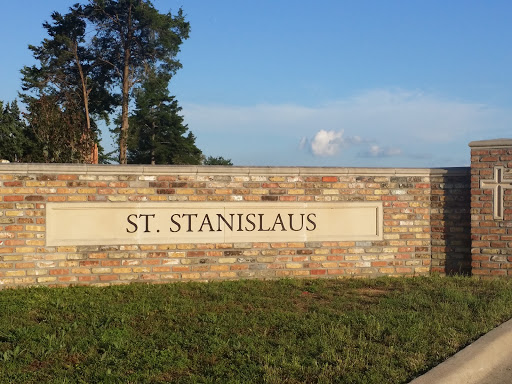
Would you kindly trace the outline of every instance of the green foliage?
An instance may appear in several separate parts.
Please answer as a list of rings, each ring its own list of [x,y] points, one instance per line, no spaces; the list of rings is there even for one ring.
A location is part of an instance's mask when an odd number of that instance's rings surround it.
[[[130,120],[130,125],[128,147],[128,163],[149,164],[200,164],[202,152],[195,146],[195,138],[191,132],[187,133],[188,127],[183,122],[183,117],[179,115],[181,109],[174,97],[169,95],[168,84],[171,76],[167,73],[156,73],[152,72],[147,77],[141,88],[136,90],[135,111]]]
[[[167,383],[262,382],[277,383],[406,383],[512,316],[512,280],[479,281],[468,278],[435,278],[322,280],[241,281],[234,282],[115,286],[102,288],[74,287],[63,289],[32,288],[0,291],[0,383],[72,382],[95,383]]]
[[[144,78],[148,67],[173,75],[182,66],[176,58],[183,40],[188,38],[190,26],[185,20],[183,12],[180,8],[175,17],[171,13],[163,14],[158,11],[149,0],[90,0],[84,11],[89,21],[93,23],[97,28],[93,41],[95,56],[100,58],[103,64],[101,69],[109,73],[116,82],[122,82],[124,70],[128,70],[132,84]],[[130,65],[130,69],[126,67],[126,59]]]
[[[100,162],[111,162],[113,153],[104,154],[99,143],[98,119],[108,120],[109,116],[117,111],[120,115],[113,133],[118,136],[120,164],[129,162],[168,164],[201,164],[202,152],[195,146],[195,137],[188,129],[179,113],[181,109],[166,88],[171,78],[181,66],[177,58],[182,42],[189,37],[190,26],[180,8],[176,14],[158,12],[150,0],[90,0],[84,5],[78,3],[72,6],[67,14],[52,12],[51,21],[42,24],[48,35],[39,46],[28,46],[38,64],[22,68],[22,100],[27,106],[26,120],[29,125],[25,134],[25,161],[40,162],[89,162],[94,145],[98,145]],[[10,158],[20,158],[12,143],[17,134],[13,133],[9,136]],[[211,158],[212,162],[226,161],[222,158]],[[129,116],[134,103],[137,110]]]
[[[225,158],[221,156],[217,157],[209,156],[203,160],[203,165],[217,165],[232,166],[233,164],[231,160],[232,159],[225,159]]]
[[[42,25],[46,30],[49,37],[43,40],[40,46],[28,46],[39,64],[22,69],[22,88],[25,93],[21,95],[28,111],[26,117],[35,138],[33,148],[37,150],[41,146],[39,153],[32,156],[32,161],[56,162],[83,162],[89,159],[94,143],[98,141],[98,131],[91,115],[105,116],[109,110],[108,96],[104,85],[93,79],[96,60],[86,44],[86,23],[81,5],[75,4],[65,16],[55,11],[52,15],[52,23],[46,22]],[[55,149],[63,145],[69,147]],[[95,101],[90,102],[92,94]],[[56,126],[52,133],[52,126]]]
[[[159,13],[149,0],[91,0],[85,10],[88,19],[95,27],[95,35],[92,41],[94,52],[99,61],[98,74],[104,79],[109,79],[112,85],[118,87],[121,103],[121,114],[119,134],[120,163],[126,163],[129,131],[129,114],[130,96],[137,83],[143,82],[151,72],[163,73],[171,76],[182,66],[176,58],[183,40],[188,37],[190,27],[180,8],[177,15]]]
[[[8,160],[12,162],[22,161],[25,142],[25,134],[26,126],[21,117],[20,111],[16,101],[5,104],[0,100],[0,159]]]
[[[94,143],[98,141],[98,132],[94,118],[106,118],[119,103],[122,108],[120,152],[125,153],[127,136],[129,98],[136,85],[145,79],[149,70],[157,68],[171,76],[181,65],[176,59],[182,39],[187,38],[189,27],[181,12],[175,17],[158,13],[150,1],[132,0],[90,0],[88,5],[75,4],[67,14],[53,13],[51,23],[45,21],[43,25],[49,36],[38,46],[28,46],[39,65],[23,68],[23,100],[28,106],[27,118],[37,142],[32,147],[44,146],[40,156],[32,156],[34,161],[87,161]],[[63,150],[56,155],[49,153],[47,148],[62,145],[64,137],[68,140],[69,153]],[[74,131],[62,135],[63,130],[56,130],[55,134],[48,133],[51,124]],[[45,117],[30,115],[43,110],[47,113]],[[55,107],[50,111],[48,99],[55,103]],[[189,158],[183,158],[179,162],[191,162]],[[88,31],[94,31],[92,38],[87,36]],[[108,158],[100,153],[100,159]],[[73,125],[65,124],[72,119]]]
[[[51,96],[43,95],[39,98],[35,98],[30,100],[27,105],[27,112],[25,116],[29,125],[29,129],[27,133],[27,149],[23,161],[30,162],[59,163],[64,163],[83,162],[85,154],[90,147],[81,130],[77,130],[76,127],[81,125],[83,116],[80,109],[75,106],[69,104],[64,107],[60,107],[56,96]]]

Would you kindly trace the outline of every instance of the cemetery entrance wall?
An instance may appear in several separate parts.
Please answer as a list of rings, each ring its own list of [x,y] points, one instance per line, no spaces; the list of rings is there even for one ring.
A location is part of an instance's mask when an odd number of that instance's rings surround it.
[[[185,166],[143,166],[39,164],[14,164],[0,164],[0,287],[33,285],[114,284],[141,281],[145,282],[198,281],[248,278],[390,276],[471,273],[471,168],[424,169],[392,168],[308,168]]]

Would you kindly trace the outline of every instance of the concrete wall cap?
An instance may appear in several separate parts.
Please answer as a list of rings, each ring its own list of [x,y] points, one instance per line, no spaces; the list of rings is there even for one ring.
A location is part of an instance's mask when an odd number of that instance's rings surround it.
[[[510,147],[512,147],[512,139],[504,138],[500,138],[502,139],[483,140],[479,141],[473,141],[469,143],[469,147],[474,148],[483,148],[481,147],[489,148]]]
[[[441,168],[436,168],[430,169],[430,174],[434,176],[440,175],[453,176],[466,176],[470,174],[471,173],[471,169],[468,165],[468,167],[463,167]]]
[[[40,174],[83,174],[138,175],[173,175],[177,174],[184,175],[208,174],[219,175],[239,175],[243,176],[258,175],[264,176],[279,175],[296,175],[300,176],[317,175],[347,175],[408,176],[422,176],[446,174],[465,174],[469,171],[469,167],[429,168],[375,168],[353,167],[286,167],[224,166],[150,165],[119,165],[63,164],[10,163],[0,164],[0,173],[7,174],[29,174],[33,173]]]

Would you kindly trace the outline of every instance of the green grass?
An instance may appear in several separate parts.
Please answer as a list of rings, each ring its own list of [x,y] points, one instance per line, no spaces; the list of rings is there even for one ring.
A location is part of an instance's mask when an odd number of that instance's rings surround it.
[[[0,291],[0,383],[6,383],[362,383],[406,383],[502,322],[512,317],[512,280],[480,281],[468,278],[444,278],[434,277],[366,280],[287,280],[155,285],[135,285],[107,287],[35,288]]]

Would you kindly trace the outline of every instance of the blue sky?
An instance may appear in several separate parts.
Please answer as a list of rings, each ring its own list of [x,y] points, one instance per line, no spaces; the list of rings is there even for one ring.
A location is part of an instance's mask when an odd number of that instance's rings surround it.
[[[196,142],[206,155],[221,156],[232,159],[235,165],[436,167],[469,165],[469,141],[512,136],[512,1],[433,0],[367,1],[319,0],[314,1],[292,0],[154,0],[153,4],[161,11],[175,11],[181,6],[191,24],[191,36],[184,42],[179,58],[184,66],[171,81],[171,93],[177,97],[187,124],[197,138]],[[20,0],[3,2],[0,17],[0,100],[13,101],[20,89],[20,68],[33,63],[27,44],[37,45],[45,37],[42,22],[49,19],[53,9],[64,13],[76,0]],[[112,145],[109,133],[102,136],[107,149]]]

